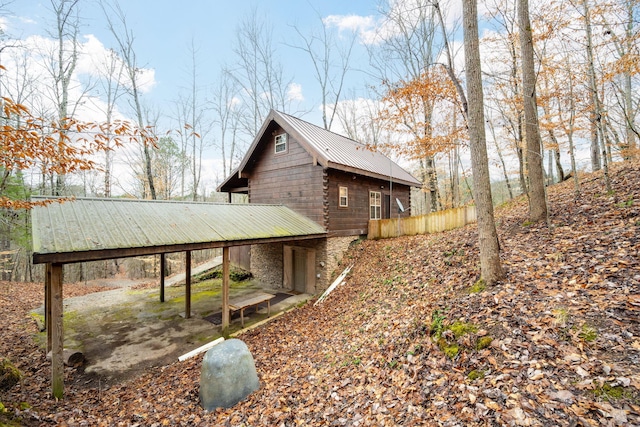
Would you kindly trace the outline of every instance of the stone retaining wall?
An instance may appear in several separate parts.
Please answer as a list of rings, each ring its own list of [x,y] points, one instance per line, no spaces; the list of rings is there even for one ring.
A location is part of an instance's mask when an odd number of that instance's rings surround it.
[[[315,239],[286,243],[291,246],[315,249],[316,253],[315,271],[316,275],[316,283],[315,294],[320,293],[329,286],[334,278],[339,275],[346,266],[340,264],[344,253],[352,242],[357,240],[358,236],[349,236],[345,237],[335,237],[323,239]],[[279,243],[255,245],[251,246],[251,271],[254,277],[260,282],[261,286],[273,289],[283,289],[283,262],[284,243]]]
[[[320,291],[325,289],[332,283],[333,279],[339,275],[347,266],[340,264],[344,255],[351,243],[358,239],[358,236],[347,236],[345,237],[334,237],[326,239],[326,243],[325,264],[324,268],[319,270],[323,276],[321,280],[324,282],[323,286],[318,289]]]
[[[283,243],[270,243],[270,244],[251,245],[251,258],[250,262],[251,268],[251,272],[257,281],[258,280],[261,286],[273,289],[283,289]]]

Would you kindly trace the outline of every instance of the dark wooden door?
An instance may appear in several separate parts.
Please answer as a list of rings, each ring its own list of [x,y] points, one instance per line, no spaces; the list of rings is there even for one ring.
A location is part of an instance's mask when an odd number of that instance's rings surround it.
[[[293,263],[293,288],[296,292],[305,293],[306,291],[307,260],[306,251],[301,249],[295,249],[294,247],[292,256],[293,255],[292,259]]]

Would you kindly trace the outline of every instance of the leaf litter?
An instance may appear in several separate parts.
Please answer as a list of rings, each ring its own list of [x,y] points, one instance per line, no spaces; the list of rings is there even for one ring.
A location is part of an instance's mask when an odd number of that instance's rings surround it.
[[[201,357],[152,369],[121,383],[83,388],[79,371],[65,369],[66,399],[55,402],[49,391],[49,365],[33,338],[35,326],[26,314],[43,300],[42,284],[3,283],[0,302],[3,324],[0,354],[9,358],[26,374],[21,383],[0,397],[6,409],[0,419],[24,425],[105,426],[223,425],[228,426],[373,426],[420,425],[607,426],[640,425],[640,241],[640,164],[627,162],[611,167],[613,193],[607,195],[601,174],[584,175],[580,196],[576,197],[571,181],[549,187],[550,225],[527,223],[527,200],[521,197],[495,210],[506,280],[492,287],[480,286],[476,226],[438,234],[359,242],[344,256],[343,265],[355,265],[343,284],[332,292],[324,303],[315,307],[311,302],[239,337],[246,342],[253,354],[262,387],[233,408],[206,412],[200,407],[198,398]],[[65,285],[66,292],[92,292],[79,285]]]

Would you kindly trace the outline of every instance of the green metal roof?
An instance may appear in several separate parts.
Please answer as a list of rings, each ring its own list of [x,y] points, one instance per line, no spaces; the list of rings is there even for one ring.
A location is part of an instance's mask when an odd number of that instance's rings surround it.
[[[83,261],[217,247],[323,237],[326,232],[320,225],[284,206],[248,204],[223,204],[122,199],[78,198],[74,200],[32,208],[33,263],[57,262],[62,263]],[[44,200],[52,197],[33,197],[32,200]]]

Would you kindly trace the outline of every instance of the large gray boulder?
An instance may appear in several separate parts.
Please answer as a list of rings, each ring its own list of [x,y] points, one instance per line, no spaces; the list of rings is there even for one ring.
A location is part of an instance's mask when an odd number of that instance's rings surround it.
[[[209,350],[205,354],[202,365],[200,381],[200,400],[203,408],[210,411],[219,407],[230,408],[259,388],[259,382],[253,358],[245,343],[237,339],[231,339],[225,341]]]

